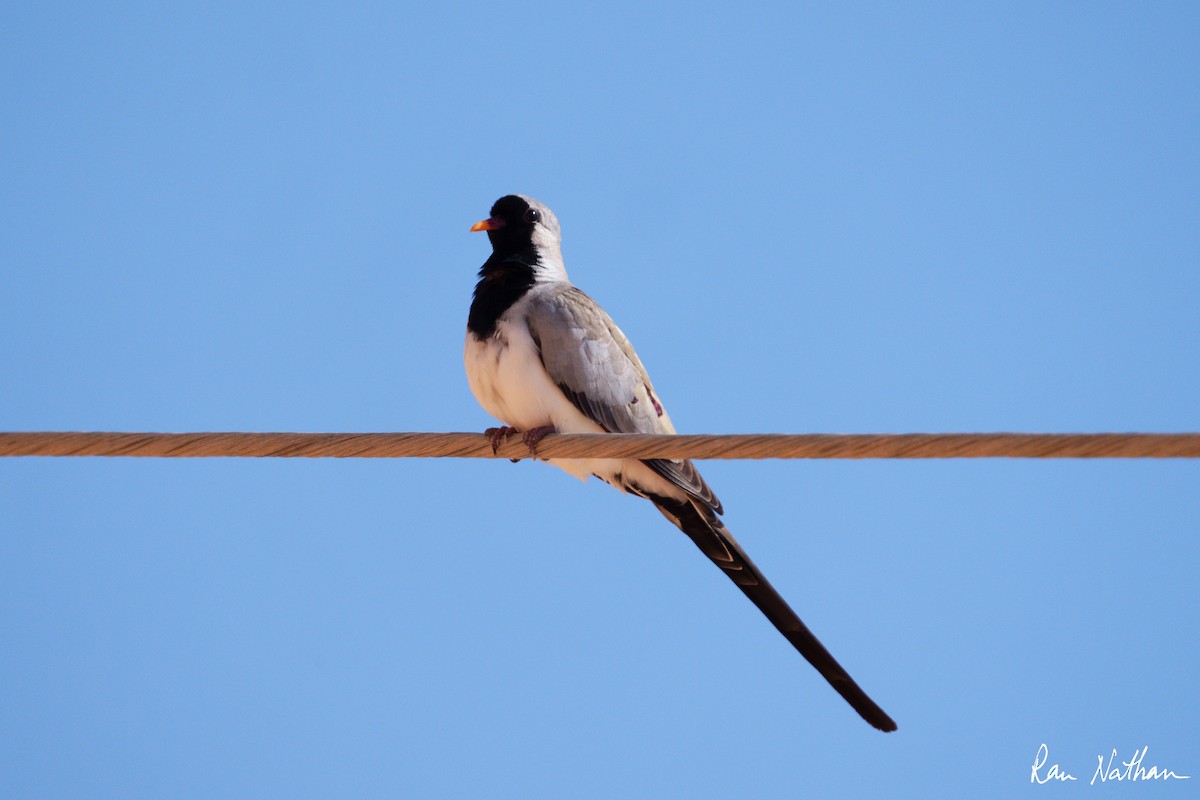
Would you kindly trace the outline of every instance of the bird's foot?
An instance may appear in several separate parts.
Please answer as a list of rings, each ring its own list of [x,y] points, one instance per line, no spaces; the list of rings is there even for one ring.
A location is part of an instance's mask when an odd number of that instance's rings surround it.
[[[537,458],[537,454],[536,449],[539,442],[547,435],[556,431],[553,425],[546,425],[533,428],[525,432],[522,438],[529,451],[532,458]]]
[[[513,434],[520,433],[517,429],[507,426],[487,428],[482,435],[489,440],[493,454],[496,454],[501,443],[508,440]]]

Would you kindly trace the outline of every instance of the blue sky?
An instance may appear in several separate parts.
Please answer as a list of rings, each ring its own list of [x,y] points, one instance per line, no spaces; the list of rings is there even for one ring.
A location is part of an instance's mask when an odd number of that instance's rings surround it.
[[[767,4],[673,7],[618,3],[581,8],[539,4],[10,4],[0,14],[0,430],[480,430],[492,424],[468,393],[460,356],[470,289],[489,246],[466,229],[503,193],[528,192],[558,212],[571,277],[607,308],[634,342],[683,432],[1163,431],[1200,430],[1200,60],[1200,11],[1192,4]],[[831,650],[901,726],[887,737],[866,726],[694,547],[646,504],[531,462],[0,459],[0,784],[6,797],[594,797],[1011,796],[1024,789],[1039,745],[1079,779],[1074,790],[1031,786],[1029,793],[1133,791],[1088,785],[1098,755],[1149,747],[1146,763],[1200,776],[1197,665],[1200,463],[1186,461],[712,462],[702,465],[743,545]],[[1136,786],[1138,797],[1182,797],[1190,783]]]

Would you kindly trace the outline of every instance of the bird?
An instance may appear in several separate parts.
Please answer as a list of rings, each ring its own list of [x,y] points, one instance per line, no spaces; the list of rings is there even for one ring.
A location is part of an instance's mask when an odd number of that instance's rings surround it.
[[[482,408],[504,425],[484,431],[495,453],[500,442],[519,433],[535,458],[537,442],[550,433],[676,433],[659,394],[625,334],[591,297],[570,283],[563,261],[560,223],[549,207],[526,195],[509,194],[495,201],[487,218],[471,225],[470,232],[486,231],[493,252],[480,268],[467,319],[464,363],[470,389]],[[685,534],[747,596],[790,643],[869,724],[884,732],[896,731],[898,725],[858,685],[815,636],[751,560],[720,518],[725,509],[691,461],[670,459],[602,458],[549,459],[551,464],[584,481],[593,476],[623,492],[644,498]]]

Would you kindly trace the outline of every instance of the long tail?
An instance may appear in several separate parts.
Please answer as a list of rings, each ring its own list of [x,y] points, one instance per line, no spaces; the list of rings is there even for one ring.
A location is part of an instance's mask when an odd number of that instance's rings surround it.
[[[708,509],[700,510],[690,501],[678,501],[658,496],[648,497],[666,517],[692,539],[695,544],[726,574],[788,640],[830,684],[869,724],[884,732],[896,731],[897,725],[856,683],[801,620],[745,553],[724,524]]]

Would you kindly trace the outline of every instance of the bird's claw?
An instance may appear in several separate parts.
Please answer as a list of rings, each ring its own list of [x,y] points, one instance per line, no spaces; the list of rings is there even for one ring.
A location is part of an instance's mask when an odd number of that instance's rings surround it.
[[[485,429],[484,435],[490,443],[493,455],[496,455],[499,447],[502,442],[506,441],[514,434],[518,433],[517,429],[507,426],[502,426]]]
[[[553,426],[538,426],[522,433],[522,440],[528,449],[531,458],[537,459],[537,445],[545,436],[556,431]],[[494,456],[497,454],[500,444],[507,441],[513,435],[521,432],[510,426],[487,428],[483,434],[490,444]],[[515,463],[521,459],[513,458],[509,459]]]
[[[537,459],[537,454],[536,449],[539,442],[547,435],[556,431],[553,425],[549,426],[541,426],[533,428],[525,432],[522,438],[529,451],[531,457]]]

